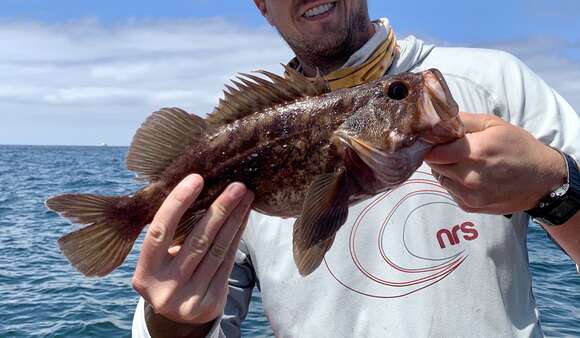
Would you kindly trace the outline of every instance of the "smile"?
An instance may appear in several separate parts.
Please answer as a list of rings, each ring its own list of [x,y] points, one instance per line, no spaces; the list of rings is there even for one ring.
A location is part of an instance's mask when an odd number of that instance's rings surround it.
[[[329,2],[331,3],[326,3],[315,7],[308,10],[302,15],[305,16],[303,17],[310,18],[322,15],[328,12],[336,6],[336,2]]]

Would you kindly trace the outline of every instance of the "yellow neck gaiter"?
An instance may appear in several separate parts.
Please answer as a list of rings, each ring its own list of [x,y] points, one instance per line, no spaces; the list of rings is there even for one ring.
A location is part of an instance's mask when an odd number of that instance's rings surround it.
[[[389,29],[387,37],[377,48],[369,58],[363,63],[356,66],[341,68],[324,76],[329,83],[331,90],[335,90],[341,88],[348,88],[352,87],[375,80],[383,76],[391,65],[397,54],[397,43],[395,34],[393,29]],[[295,69],[299,66],[297,59],[293,59],[288,65]]]

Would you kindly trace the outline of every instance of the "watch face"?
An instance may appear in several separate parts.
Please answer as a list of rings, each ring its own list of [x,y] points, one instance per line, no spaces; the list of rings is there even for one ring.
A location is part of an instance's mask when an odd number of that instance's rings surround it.
[[[571,218],[570,214],[571,215],[573,216],[578,210],[578,206],[573,199],[564,199],[561,203],[551,210],[550,214],[554,215],[556,219],[567,219]]]
[[[566,160],[568,168],[568,183],[564,185],[543,199],[538,207],[525,211],[537,221],[547,225],[560,225],[565,223],[574,216],[580,209],[580,173],[574,159],[565,153],[562,153]]]

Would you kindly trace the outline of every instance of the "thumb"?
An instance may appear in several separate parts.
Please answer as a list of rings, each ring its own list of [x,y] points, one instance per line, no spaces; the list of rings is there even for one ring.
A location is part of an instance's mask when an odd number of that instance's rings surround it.
[[[467,133],[479,132],[491,127],[501,125],[507,123],[494,115],[488,114],[474,113],[460,112],[460,117],[465,127]]]

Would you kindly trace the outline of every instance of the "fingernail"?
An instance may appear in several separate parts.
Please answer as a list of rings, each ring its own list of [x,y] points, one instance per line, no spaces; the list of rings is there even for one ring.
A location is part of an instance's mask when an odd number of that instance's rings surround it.
[[[246,191],[245,186],[241,183],[236,182],[231,184],[230,184],[226,190],[229,193],[235,198],[239,198],[239,197],[243,196]]]

